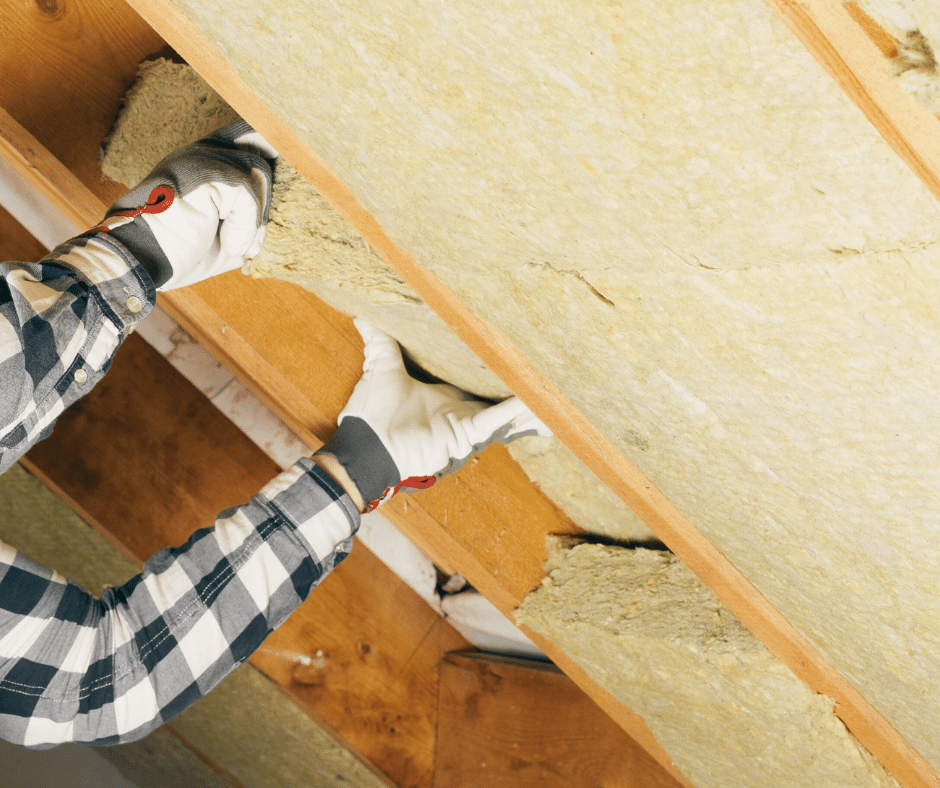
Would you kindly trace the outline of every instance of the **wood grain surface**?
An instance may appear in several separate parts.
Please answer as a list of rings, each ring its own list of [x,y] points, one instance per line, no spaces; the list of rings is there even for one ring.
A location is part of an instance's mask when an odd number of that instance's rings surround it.
[[[108,203],[125,189],[102,176],[97,152],[116,116],[122,96],[134,78],[139,61],[165,48],[165,41],[122,0],[2,0],[2,23],[0,32],[0,105],[36,136],[38,140],[87,185]]]
[[[494,788],[677,788],[680,784],[617,726],[563,673],[544,663],[479,655],[450,654],[445,657],[441,670],[438,742],[434,788],[466,788],[469,784]]]

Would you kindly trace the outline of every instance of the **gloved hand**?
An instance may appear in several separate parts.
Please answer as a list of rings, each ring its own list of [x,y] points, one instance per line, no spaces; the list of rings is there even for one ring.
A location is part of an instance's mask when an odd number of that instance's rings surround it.
[[[116,201],[109,209],[106,219],[91,232],[108,232],[127,247],[148,271],[158,290],[167,290],[188,285],[239,267],[259,251],[265,234],[272,194],[273,165],[278,153],[244,121],[237,121],[163,159],[143,181]]]
[[[364,373],[339,417],[338,431],[316,454],[332,455],[339,461],[361,493],[367,511],[371,511],[401,489],[427,489],[442,476],[460,469],[474,455],[496,441],[506,443],[525,435],[551,435],[548,430],[515,396],[495,405],[478,400],[450,385],[422,383],[412,378],[405,369],[398,343],[362,319],[356,319],[355,324],[365,343]]]

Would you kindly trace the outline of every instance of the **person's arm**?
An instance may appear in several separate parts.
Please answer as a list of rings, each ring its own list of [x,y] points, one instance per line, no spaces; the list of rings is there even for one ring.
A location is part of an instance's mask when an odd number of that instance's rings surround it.
[[[270,483],[248,504],[222,513],[213,529],[199,531],[182,547],[163,550],[148,561],[142,574],[96,599],[26,557],[0,545],[0,738],[37,749],[68,741],[107,745],[138,739],[199,699],[253,652],[349,552],[362,509],[390,498],[406,474],[429,487],[438,476],[454,470],[490,443],[546,430],[515,398],[494,406],[472,399],[450,386],[423,384],[408,377],[396,342],[367,324],[356,321],[365,340],[364,374],[342,414],[335,436],[311,459],[304,459]]]
[[[38,263],[0,263],[0,473],[5,470],[34,443],[48,435],[62,410],[90,390],[104,374],[115,352],[134,325],[152,311],[157,291],[184,286],[238,267],[258,251],[264,237],[272,191],[272,163],[277,153],[247,124],[239,120],[165,158],[140,184],[116,201],[98,226],[63,244]]]
[[[221,515],[216,528],[197,533],[185,546],[153,556],[143,574],[98,600],[7,546],[0,544],[0,737],[40,748],[68,740],[107,743],[135,738],[192,702],[248,654],[346,553],[359,515],[340,486],[308,459],[270,484],[252,503]],[[116,202],[100,225],[65,243],[37,263],[0,263],[0,473],[51,431],[57,416],[105,375],[114,353],[135,324],[151,312],[158,289],[182,286],[240,266],[261,245],[271,197],[271,159],[277,154],[245,123],[233,124],[167,158],[137,187]]]
[[[430,386],[408,379],[395,341],[359,322],[366,344],[364,375],[341,417],[339,430],[324,451],[277,477],[246,505],[221,513],[214,528],[198,531],[184,546],[160,551],[148,561],[142,574],[97,599],[0,542],[0,738],[39,749],[70,741],[104,745],[137,739],[192,704],[252,653],[348,552],[363,509],[379,504],[404,485],[429,486],[437,476],[454,470],[493,440],[508,440],[541,427],[516,399],[490,407],[446,386]],[[65,405],[87,391],[104,372],[129,327],[152,307],[154,289],[190,282],[235,267],[260,244],[270,191],[261,157],[218,160],[236,133],[240,141],[257,135],[240,125],[209,138],[207,154],[198,143],[160,167],[125,201],[140,208],[119,205],[103,224],[34,265],[7,264],[0,273],[0,437],[11,438],[2,459],[7,467],[27,445],[43,436]],[[175,193],[167,206],[166,186]]]
[[[108,589],[99,600],[23,555],[0,543],[0,739],[42,750],[66,741],[106,746],[139,739],[196,701],[246,659],[351,549],[351,537],[359,525],[359,513],[342,488],[319,466],[306,458],[276,478],[247,504],[222,513],[212,529],[197,531],[185,545],[157,552],[145,565],[143,572],[119,588]]]
[[[157,295],[148,273],[121,243],[104,234],[91,234],[67,241],[38,263],[0,263],[0,474],[12,465],[29,447],[47,435],[64,409],[89,391],[106,372],[115,352],[136,323],[151,313]]]

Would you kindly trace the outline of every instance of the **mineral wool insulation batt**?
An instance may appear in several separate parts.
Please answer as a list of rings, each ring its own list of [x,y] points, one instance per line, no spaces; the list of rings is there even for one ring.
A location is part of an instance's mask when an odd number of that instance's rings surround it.
[[[278,0],[175,0],[236,68],[249,88],[274,109],[344,181],[391,238],[515,344],[935,767],[940,767],[940,591],[938,587],[940,471],[940,313],[937,308],[940,207],[761,0],[591,2],[562,0],[334,4]]]
[[[591,677],[644,718],[654,735],[689,781],[699,788],[775,788],[797,786],[861,788],[898,785],[835,717],[832,700],[812,692],[778,660],[671,553],[585,545],[566,550],[559,543],[552,552],[550,574],[539,590],[527,597],[516,618],[559,645],[585,669]]]
[[[466,348],[440,318],[370,249],[362,237],[282,158],[277,163],[272,209],[265,242],[260,254],[246,265],[245,272],[256,277],[278,277],[305,287],[347,314],[364,317],[396,338],[419,364],[433,374],[481,397],[502,398],[510,391]],[[104,150],[102,169],[110,178],[130,186],[140,181],[162,157],[238,117],[192,68],[163,59],[142,63],[136,82],[129,91]],[[621,539],[643,541],[653,536],[628,508],[556,438],[534,438],[516,440],[509,448],[526,472],[572,519],[586,529]]]

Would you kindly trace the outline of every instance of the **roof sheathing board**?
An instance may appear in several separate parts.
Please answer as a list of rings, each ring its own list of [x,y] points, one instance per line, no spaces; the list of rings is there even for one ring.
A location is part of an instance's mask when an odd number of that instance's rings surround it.
[[[935,525],[936,473],[937,316],[929,297],[934,281],[937,208],[930,196],[762,3],[721,2],[706,9],[680,4],[508,6],[341,8],[283,3],[193,3],[177,2],[240,70],[243,79],[337,171],[393,239],[454,290],[475,312],[507,335],[936,766],[940,752],[926,733],[937,723],[937,704],[922,696],[936,674],[938,657]]]

